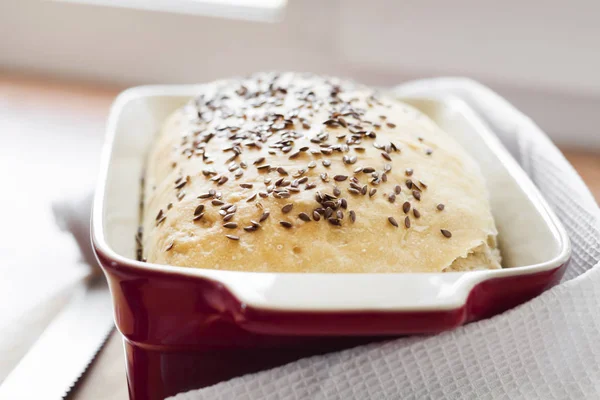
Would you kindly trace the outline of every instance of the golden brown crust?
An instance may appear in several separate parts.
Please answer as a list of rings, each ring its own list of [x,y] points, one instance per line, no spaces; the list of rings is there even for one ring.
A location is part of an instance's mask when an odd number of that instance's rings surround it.
[[[144,255],[149,262],[204,268],[253,271],[320,272],[435,272],[499,267],[499,256],[495,246],[496,229],[489,207],[485,185],[477,165],[451,137],[441,130],[428,118],[410,106],[365,87],[333,79],[301,74],[259,74],[244,80],[219,81],[205,87],[201,96],[173,114],[166,122],[149,154],[146,178],[144,228]]]

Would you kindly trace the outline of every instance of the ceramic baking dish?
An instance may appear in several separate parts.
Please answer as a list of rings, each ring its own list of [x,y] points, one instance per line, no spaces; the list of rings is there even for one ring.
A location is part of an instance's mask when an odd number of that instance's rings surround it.
[[[114,303],[116,325],[124,337],[130,395],[134,399],[157,399],[183,391],[204,386],[245,373],[281,364],[300,357],[341,348],[391,335],[438,332],[496,314],[530,299],[558,282],[563,274],[570,256],[570,243],[564,228],[527,176],[480,118],[460,99],[452,97],[408,98],[404,100],[421,110],[457,139],[480,164],[491,195],[491,205],[498,229],[504,269],[472,272],[396,274],[327,274],[255,273],[197,269],[150,264],[136,261],[134,236],[139,223],[140,181],[147,150],[164,119],[173,111],[202,90],[202,86],[149,86],[130,89],[120,95],[112,107],[92,217],[92,240],[96,253],[108,279]]]

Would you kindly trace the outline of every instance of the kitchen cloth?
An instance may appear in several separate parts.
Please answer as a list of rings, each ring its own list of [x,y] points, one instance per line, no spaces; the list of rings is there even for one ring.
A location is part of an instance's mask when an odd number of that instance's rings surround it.
[[[600,399],[600,209],[580,177],[548,138],[531,120],[494,92],[478,83],[464,78],[439,78],[409,82],[394,89],[401,95],[415,95],[448,94],[460,97],[480,114],[531,178],[566,227],[572,241],[573,251],[571,263],[561,283],[534,299],[500,315],[433,336],[413,336],[303,359],[277,368],[236,378],[213,386],[180,394],[170,398],[176,400],[341,399]]]

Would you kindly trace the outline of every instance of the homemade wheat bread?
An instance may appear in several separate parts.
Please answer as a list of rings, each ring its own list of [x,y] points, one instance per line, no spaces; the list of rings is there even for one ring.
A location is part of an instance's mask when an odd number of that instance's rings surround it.
[[[152,263],[227,270],[276,272],[436,272],[500,268],[500,255],[496,245],[496,228],[490,209],[485,183],[477,164],[452,137],[419,111],[385,94],[366,87],[334,78],[292,73],[261,73],[248,78],[219,81],[202,87],[198,97],[169,117],[149,152],[145,180],[143,215],[143,258]]]

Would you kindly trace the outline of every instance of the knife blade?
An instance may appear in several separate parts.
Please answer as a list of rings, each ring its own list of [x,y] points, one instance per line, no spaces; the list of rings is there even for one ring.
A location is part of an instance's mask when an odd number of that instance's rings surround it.
[[[69,302],[54,319],[15,368],[6,378],[0,387],[0,400],[34,399],[64,399],[95,357],[107,339],[114,326],[112,308],[109,290],[103,274],[96,274],[93,278],[78,289]]]

